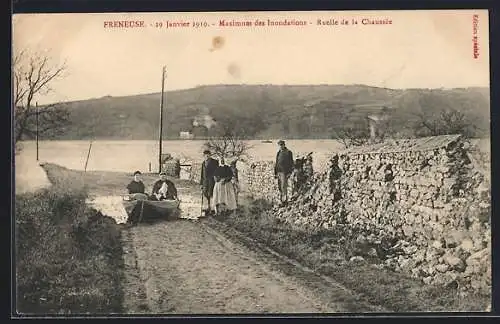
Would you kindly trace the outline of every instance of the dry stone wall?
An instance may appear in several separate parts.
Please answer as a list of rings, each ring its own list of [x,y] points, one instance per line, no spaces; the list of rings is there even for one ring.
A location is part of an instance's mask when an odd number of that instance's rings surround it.
[[[180,170],[181,168],[179,159],[170,159],[172,160],[165,161],[162,166],[162,171],[166,172],[167,175],[175,178],[179,178],[180,174]]]
[[[240,189],[250,196],[254,199],[264,199],[275,202],[279,201],[278,181],[274,177],[274,161],[257,161],[253,161],[245,162],[239,161],[237,165],[240,184]],[[288,191],[288,196],[291,197],[302,191],[312,177],[313,171],[313,164],[312,153],[301,155],[295,158],[296,164],[298,160],[298,166],[290,176]],[[201,162],[192,162],[190,169],[190,181],[199,183],[201,175]]]
[[[274,177],[274,161],[255,161],[249,166],[249,170],[245,176],[245,183],[246,193],[250,195],[254,199],[264,199],[275,202],[279,200],[279,194],[277,181]],[[291,188],[289,188],[289,194],[291,194]]]
[[[489,183],[483,171],[477,169],[471,161],[470,144],[457,135],[449,135],[417,139],[403,140],[356,148],[333,155],[328,170],[309,177],[292,203],[282,208],[276,207],[271,211],[275,217],[300,228],[336,230],[345,227],[345,235],[354,241],[353,255],[360,257],[376,256],[384,265],[397,271],[404,271],[425,282],[443,285],[458,285],[464,289],[482,290],[488,293],[491,288],[490,193]],[[277,200],[277,185],[273,175],[273,161],[261,161],[253,163],[244,175],[247,192],[255,198]]]
[[[273,202],[279,202],[279,196],[278,181],[274,177],[274,161],[253,161],[243,170],[241,178],[242,186],[246,194],[250,196],[254,199],[264,199]],[[288,192],[289,199],[297,196],[306,190],[312,181],[313,177],[313,164],[312,153],[300,156],[295,159],[295,167],[289,179]]]
[[[270,161],[257,161],[239,168],[239,176],[241,188],[248,195],[255,199],[266,199],[274,202],[279,200],[279,195],[277,181],[274,177],[274,162]],[[199,183],[201,175],[201,162],[199,163],[194,163],[191,165],[190,180],[191,182]],[[292,192],[292,186],[289,186],[289,195],[291,198]]]
[[[195,183],[200,183],[201,172],[201,168],[202,162],[197,162],[199,163],[193,162],[192,161],[191,166],[190,175],[189,180]]]

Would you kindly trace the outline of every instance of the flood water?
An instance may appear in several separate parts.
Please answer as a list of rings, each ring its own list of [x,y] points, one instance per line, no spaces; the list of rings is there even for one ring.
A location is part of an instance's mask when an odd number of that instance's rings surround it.
[[[88,155],[87,170],[131,172],[138,170],[145,172],[158,172],[158,141],[111,141],[99,140],[93,142],[89,153],[90,141],[76,141],[39,141],[39,161],[53,163],[75,170],[84,170]],[[16,188],[21,184],[25,187],[38,187],[45,186],[47,182],[44,173],[38,165],[36,158],[36,143],[32,141],[22,142],[22,149],[15,159],[15,171]],[[287,147],[297,156],[313,152],[313,167],[316,172],[324,168],[330,156],[343,148],[342,144],[335,140],[287,140]],[[162,153],[169,153],[174,157],[181,159],[181,163],[189,163],[201,161],[204,141],[198,140],[177,140],[173,141],[163,141]],[[277,149],[276,141],[265,143],[259,140],[247,141],[251,148],[248,153],[250,160],[274,160]],[[480,145],[481,150],[489,153],[489,140],[481,140]],[[182,178],[189,177],[188,170],[183,170],[181,174]],[[237,166],[242,172],[248,164],[242,163]]]
[[[139,170],[146,172],[158,170],[158,141],[102,141],[98,140],[92,143],[88,161],[87,170],[134,172],[132,170]],[[40,141],[39,146],[39,161],[54,163],[71,169],[84,170],[90,144],[90,141]],[[312,153],[319,158],[330,155],[343,146],[335,140],[288,140],[287,145],[294,155]],[[203,141],[193,140],[176,140],[174,141],[163,141],[162,151],[187,162],[202,160]],[[276,142],[270,143],[264,143],[260,141],[247,141],[250,145],[249,155],[252,160],[273,160],[278,148]],[[22,143],[23,148],[21,152],[15,159],[16,168],[23,168],[23,164],[30,164],[36,160],[36,143],[32,141]]]

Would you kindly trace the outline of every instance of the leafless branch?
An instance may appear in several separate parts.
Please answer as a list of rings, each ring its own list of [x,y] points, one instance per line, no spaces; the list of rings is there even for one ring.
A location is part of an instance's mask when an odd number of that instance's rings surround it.
[[[210,150],[217,156],[224,158],[234,158],[240,160],[244,160],[247,156],[248,151],[251,147],[242,137],[238,135],[237,126],[231,125],[221,125],[221,130],[219,135],[210,138],[206,141],[205,146]]]
[[[443,109],[433,114],[416,113],[412,114],[417,117],[417,121],[415,129],[418,134],[426,136],[433,136],[449,134],[460,134],[471,137],[478,128],[464,113],[454,109]]]
[[[48,86],[54,81],[62,77],[66,68],[66,64],[52,65],[49,56],[41,53],[30,52],[26,48],[15,54],[13,60],[13,110],[15,114],[15,139],[16,143],[24,137],[31,137],[33,134],[34,118],[37,113],[33,103],[38,96],[46,94],[52,89]],[[39,134],[44,133],[52,132],[56,133],[60,131],[61,127],[68,123],[69,115],[62,105],[54,104],[39,108],[38,114],[39,118]]]
[[[334,137],[338,140],[343,144],[345,148],[367,144],[370,139],[369,128],[366,122],[360,119],[352,119],[346,115],[342,122],[342,127],[336,131]]]

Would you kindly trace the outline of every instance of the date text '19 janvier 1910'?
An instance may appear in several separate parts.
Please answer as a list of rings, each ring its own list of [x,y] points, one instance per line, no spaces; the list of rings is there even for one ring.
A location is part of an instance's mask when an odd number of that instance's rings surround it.
[[[103,28],[144,28],[149,26],[159,28],[169,28],[188,27],[197,28],[204,27],[208,27],[208,22],[199,22],[195,21],[191,22],[181,21],[155,21],[149,24],[142,20],[118,20],[116,21],[103,21]]]

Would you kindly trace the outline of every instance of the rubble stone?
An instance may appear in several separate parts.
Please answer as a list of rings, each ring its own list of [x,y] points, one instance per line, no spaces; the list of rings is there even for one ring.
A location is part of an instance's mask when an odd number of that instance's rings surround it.
[[[460,245],[460,248],[465,251],[469,252],[473,251],[474,247],[474,243],[473,242],[470,238],[465,238]]]
[[[431,283],[433,278],[430,276],[426,277],[425,276],[422,280],[425,284],[429,284]]]
[[[465,263],[459,258],[453,255],[447,254],[444,257],[443,255],[443,260],[449,265],[451,269],[456,270],[462,272],[465,270]]]
[[[446,264],[440,264],[435,267],[436,270],[442,273],[446,272],[449,268],[450,267]]]
[[[361,262],[365,260],[362,256],[354,256],[352,257],[351,257],[349,261],[352,262]]]

